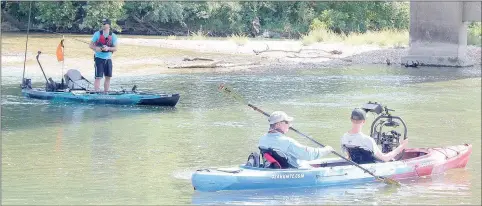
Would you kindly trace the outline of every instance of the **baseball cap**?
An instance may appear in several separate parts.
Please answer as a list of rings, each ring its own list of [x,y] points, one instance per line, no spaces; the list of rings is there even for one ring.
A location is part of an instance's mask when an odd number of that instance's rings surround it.
[[[351,115],[351,119],[354,120],[365,120],[366,118],[366,112],[361,109],[357,108],[356,108],[352,111]]]
[[[111,21],[107,18],[103,18],[105,19],[102,19],[102,24],[107,24],[111,25]]]
[[[292,122],[294,118],[287,115],[285,112],[281,111],[275,111],[270,115],[268,120],[270,124],[274,124],[278,122],[285,121]]]

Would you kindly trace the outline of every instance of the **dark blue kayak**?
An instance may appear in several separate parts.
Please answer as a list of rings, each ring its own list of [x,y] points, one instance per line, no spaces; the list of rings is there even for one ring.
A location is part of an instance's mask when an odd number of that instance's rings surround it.
[[[90,91],[88,88],[94,85],[82,76],[78,70],[73,69],[69,69],[62,79],[61,83],[57,83],[51,78],[47,78],[39,60],[40,51],[38,51],[36,58],[46,82],[45,89],[40,89],[32,88],[31,79],[23,78],[21,86],[23,95],[31,98],[58,101],[68,101],[89,103],[106,104],[131,105],[144,105],[167,106],[175,106],[180,98],[180,94],[162,94],[141,92],[136,90],[137,86],[135,84],[131,91],[121,90],[123,91],[101,92]]]
[[[27,97],[38,99],[42,99],[56,101],[69,101],[90,103],[107,104],[136,105],[147,105],[166,106],[170,106],[174,107],[177,103],[180,97],[180,94],[158,94],[135,92],[122,92],[124,91],[106,93],[81,90],[77,91],[57,91],[51,92],[44,89],[34,89],[24,88],[22,90],[22,94]]]

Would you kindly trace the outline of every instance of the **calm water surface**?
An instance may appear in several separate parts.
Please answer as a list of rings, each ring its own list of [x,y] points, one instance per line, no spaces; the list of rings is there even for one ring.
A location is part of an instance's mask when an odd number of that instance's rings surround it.
[[[268,72],[256,74],[187,74],[113,78],[113,88],[128,87],[135,83],[139,89],[181,93],[181,100],[175,108],[132,106],[115,106],[63,103],[51,103],[47,101],[30,99],[21,96],[17,76],[3,76],[1,96],[2,168],[2,204],[123,204],[328,204],[481,204],[481,89],[480,68],[449,69],[431,68],[414,69],[370,66],[339,69],[323,69],[310,71]],[[200,168],[244,164],[250,152],[255,151],[258,138],[266,132],[267,122],[265,117],[217,91],[217,86],[222,82],[226,82],[241,95],[266,111],[283,110],[295,117],[294,127],[323,143],[338,148],[341,135],[350,127],[348,117],[351,110],[368,101],[381,101],[407,122],[411,147],[434,147],[470,143],[474,145],[472,156],[466,168],[452,170],[443,175],[415,180],[405,180],[403,187],[396,189],[386,187],[380,183],[329,188],[204,193],[194,192],[190,182],[190,174]],[[303,143],[314,147],[310,142],[292,132],[288,134]],[[375,117],[369,116],[369,125]],[[34,77],[40,82],[42,77]]]

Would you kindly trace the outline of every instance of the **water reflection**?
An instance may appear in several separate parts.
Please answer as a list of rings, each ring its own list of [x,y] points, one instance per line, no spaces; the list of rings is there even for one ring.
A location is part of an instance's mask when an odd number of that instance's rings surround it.
[[[108,105],[90,104],[71,102],[52,102],[48,100],[41,100],[24,97],[20,95],[20,90],[10,86],[3,86],[1,90],[5,89],[7,94],[2,94],[2,131],[25,127],[31,128],[36,127],[47,127],[53,124],[61,125],[72,125],[68,128],[74,131],[71,132],[77,132],[78,127],[74,126],[83,123],[100,119],[108,120],[110,118],[115,118],[152,113],[170,113],[178,111],[176,107],[137,106],[129,105]],[[10,92],[18,90],[17,94]]]
[[[114,180],[118,177],[118,169],[115,164],[116,160],[118,156],[113,148],[113,144],[111,134],[112,133],[109,127],[109,118],[111,118],[113,112],[111,108],[100,108],[98,107],[94,110],[96,118],[91,125],[92,129],[91,154],[91,169],[92,178],[97,182],[103,185],[110,190],[113,190],[117,188],[117,181]],[[108,197],[110,193],[101,193],[99,198],[103,199]]]
[[[205,192],[195,192],[192,197],[192,204],[199,205],[215,205],[232,204],[255,205],[271,205],[316,204],[329,205],[333,204],[342,205],[352,204],[373,205],[400,204],[418,204],[432,200],[437,198],[442,199],[450,198],[453,200],[463,200],[472,195],[470,189],[469,173],[465,170],[461,169],[457,169],[446,174],[425,178],[411,179],[401,180],[402,186],[398,188],[381,183],[369,183],[357,185],[348,185],[319,188],[295,188],[237,191]]]

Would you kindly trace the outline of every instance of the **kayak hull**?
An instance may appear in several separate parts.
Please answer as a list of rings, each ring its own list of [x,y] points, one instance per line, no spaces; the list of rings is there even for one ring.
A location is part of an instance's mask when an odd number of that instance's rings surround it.
[[[170,106],[174,107],[177,103],[180,97],[180,94],[159,94],[137,93],[132,93],[114,92],[105,94],[103,93],[97,93],[93,92],[81,91],[63,92],[65,91],[49,92],[38,89],[22,89],[22,94],[27,97],[31,98],[48,100],[57,101],[63,101],[82,102],[86,103],[107,104],[130,105],[147,105],[166,106]]]
[[[206,169],[198,170],[193,174],[191,179],[194,189],[203,192],[210,192],[224,190],[238,190],[261,189],[284,188],[311,187],[324,187],[338,185],[356,184],[377,181],[374,177],[341,159],[335,158],[323,159],[310,162],[313,168],[299,169],[280,169],[258,168],[242,166],[232,168]],[[381,163],[365,164],[361,165],[376,175],[396,179],[414,178],[441,173],[449,169],[465,167],[472,151],[472,146],[468,144],[439,148],[416,148],[406,149],[400,161],[385,162]]]

